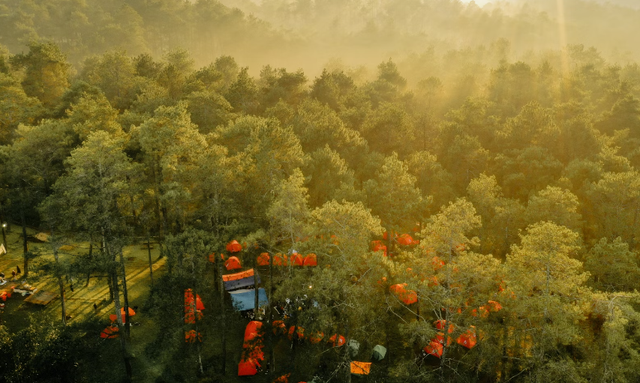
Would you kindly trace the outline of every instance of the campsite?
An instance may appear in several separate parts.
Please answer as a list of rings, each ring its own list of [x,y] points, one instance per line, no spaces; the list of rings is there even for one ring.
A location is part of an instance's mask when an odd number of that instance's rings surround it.
[[[640,47],[632,36],[640,35],[640,5],[636,0],[118,0],[0,0],[0,383],[432,383],[640,382]]]

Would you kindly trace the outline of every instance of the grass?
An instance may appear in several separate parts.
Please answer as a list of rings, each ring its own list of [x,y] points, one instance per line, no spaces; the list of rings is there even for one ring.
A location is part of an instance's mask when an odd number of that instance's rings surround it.
[[[158,367],[145,358],[144,348],[149,339],[154,339],[157,330],[152,318],[146,314],[142,308],[150,290],[148,251],[142,244],[126,246],[123,252],[125,263],[129,301],[130,307],[139,306],[136,314],[131,320],[140,325],[132,326],[132,353],[135,357],[136,366],[143,368],[146,373],[135,380],[141,382],[153,382],[160,373]],[[105,277],[92,276],[87,286],[86,275],[70,281],[64,280],[67,323],[82,322],[86,320],[97,320],[103,323],[105,327],[110,323],[109,315],[115,313],[114,303],[109,301],[109,289]],[[48,318],[52,321],[61,321],[61,301],[59,297],[55,299],[45,307],[25,302],[21,294],[14,294],[7,301],[2,320],[9,331],[14,333],[28,326],[31,314]],[[39,289],[59,294],[58,280],[45,273],[37,271],[37,264],[54,260],[49,243],[37,243],[29,242],[29,250],[41,253],[38,257],[30,261],[30,271],[26,282]],[[3,290],[23,280],[24,271],[12,282],[11,273],[18,266],[23,269],[22,241],[19,227],[15,227],[7,235],[8,253],[0,256],[0,271],[4,272],[8,283],[0,287]],[[88,252],[88,243],[75,243],[65,246],[60,252],[60,260],[64,261],[80,253]],[[154,279],[164,272],[165,258],[159,258],[159,248],[152,245],[151,255],[153,262]],[[105,345],[119,347],[118,340],[105,340]],[[28,235],[36,234],[36,230],[28,229]],[[100,337],[98,331],[94,337]],[[124,303],[121,294],[121,305]],[[99,307],[94,309],[94,303]]]

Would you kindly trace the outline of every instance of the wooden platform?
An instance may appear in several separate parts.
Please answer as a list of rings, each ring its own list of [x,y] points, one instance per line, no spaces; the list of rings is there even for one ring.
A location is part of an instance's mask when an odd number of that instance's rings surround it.
[[[58,295],[53,293],[41,290],[40,290],[26,298],[24,301],[27,302],[31,303],[45,306],[50,303],[50,302],[56,298],[58,298]]]

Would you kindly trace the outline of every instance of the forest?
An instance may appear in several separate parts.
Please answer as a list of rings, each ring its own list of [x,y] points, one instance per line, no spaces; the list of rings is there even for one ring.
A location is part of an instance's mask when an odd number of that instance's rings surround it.
[[[632,37],[640,34],[640,11],[634,1],[510,0],[483,5],[455,0],[314,1],[310,0],[127,0],[103,3],[93,0],[0,0],[0,222],[9,226],[9,242],[3,224],[0,273],[16,267],[31,284],[50,280],[56,287],[55,311],[31,309],[15,292],[0,315],[0,383],[85,382],[640,382],[640,145],[640,50]],[[74,286],[81,295],[85,279],[102,289],[100,309],[114,316],[105,336],[106,316],[72,316]],[[239,272],[251,272],[256,300],[251,310],[240,310],[226,284]],[[143,246],[144,292],[134,300],[130,253]],[[238,365],[256,359],[257,375],[239,376]],[[371,363],[367,373],[353,371],[353,362]],[[261,320],[259,336],[242,335]],[[48,238],[35,246],[32,233],[43,232]],[[264,289],[269,303],[259,308],[259,292]],[[371,355],[382,344],[387,355]],[[234,255],[241,265],[230,267]]]

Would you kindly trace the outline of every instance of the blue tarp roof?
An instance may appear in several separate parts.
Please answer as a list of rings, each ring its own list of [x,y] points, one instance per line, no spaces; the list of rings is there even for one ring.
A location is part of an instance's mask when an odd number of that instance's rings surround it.
[[[248,277],[236,280],[229,281],[225,281],[224,284],[225,290],[229,291],[231,290],[235,290],[245,288],[251,286],[255,286],[256,283],[254,281],[254,276],[250,276],[252,277]],[[257,279],[257,283],[260,283],[260,278],[258,275]]]
[[[230,293],[234,307],[239,311],[253,310],[255,301],[255,289],[246,289],[244,290],[239,290],[230,292]],[[258,292],[259,298],[259,306],[267,305],[269,304],[265,290],[263,288],[259,288]]]

